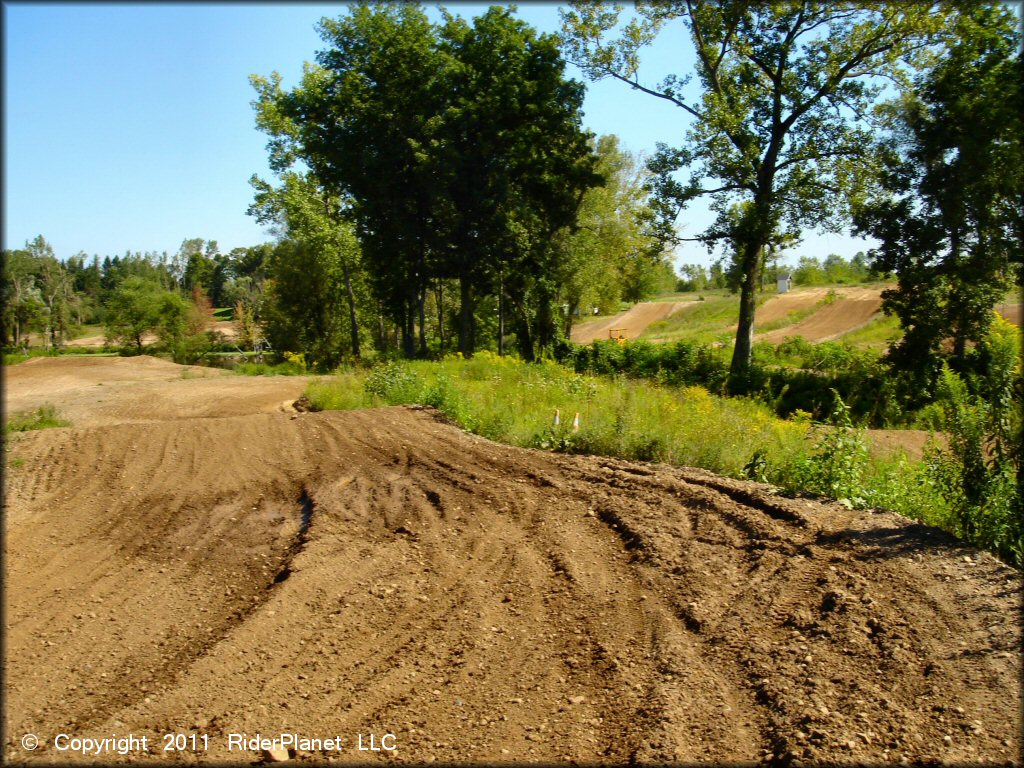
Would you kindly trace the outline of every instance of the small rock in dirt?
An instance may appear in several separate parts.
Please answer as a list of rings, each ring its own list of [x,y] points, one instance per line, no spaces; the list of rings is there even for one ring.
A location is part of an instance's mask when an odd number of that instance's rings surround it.
[[[290,759],[289,753],[286,749],[276,748],[274,749],[263,749],[261,752],[263,759],[268,762],[284,762]]]
[[[582,704],[586,702],[586,697],[582,695],[575,695],[577,696],[572,696],[568,699],[571,704],[576,705]]]

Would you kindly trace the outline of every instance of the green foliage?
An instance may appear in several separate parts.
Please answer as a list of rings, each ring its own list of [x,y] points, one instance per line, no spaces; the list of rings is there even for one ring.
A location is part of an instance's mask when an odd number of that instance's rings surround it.
[[[264,363],[246,362],[232,366],[231,371],[237,374],[248,376],[289,376],[306,375],[306,370],[295,363],[287,360],[279,363]]]
[[[998,326],[985,340],[985,351],[990,357],[987,375],[978,385],[979,394],[972,394],[966,382],[946,365],[941,368],[938,391],[949,448],[932,447],[926,456],[930,477],[949,506],[954,527],[958,535],[970,542],[996,551],[1009,561],[1024,566],[1024,510],[1019,483],[1022,451],[1021,408],[1022,384],[1018,334],[1013,330],[1006,332]]]
[[[947,50],[915,81],[916,89],[888,106],[891,133],[883,142],[886,160],[878,175],[879,193],[860,207],[855,223],[858,230],[881,241],[872,253],[875,269],[897,273],[898,287],[883,293],[884,308],[899,318],[905,334],[889,353],[893,369],[904,372],[908,391],[922,405],[932,393],[944,358],[960,372],[970,369],[970,347],[984,338],[992,317],[991,309],[1004,294],[1021,259],[1021,220],[1020,191],[1024,186],[1024,147],[1021,142],[1022,68],[1018,16],[1006,5],[965,5],[947,31]]]
[[[803,458],[796,463],[792,474],[787,477],[789,489],[817,493],[834,498],[849,506],[864,507],[868,504],[863,484],[863,476],[868,463],[867,444],[862,431],[855,429],[850,418],[850,411],[837,392],[833,389],[834,405],[830,426],[823,429],[810,456]]]
[[[345,373],[335,375],[329,380],[315,380],[308,385],[305,393],[312,403],[315,410],[350,410],[371,407],[380,403],[379,399],[366,391],[364,387],[364,378],[357,374]]]
[[[670,389],[638,381],[617,382],[580,375],[554,363],[527,364],[481,351],[471,361],[452,356],[439,363],[384,363],[365,374],[365,392],[376,403],[433,405],[463,427],[490,438],[519,445],[703,466],[735,476],[740,476],[749,445],[762,445],[771,456],[797,456],[807,427],[774,419],[765,407],[755,402],[717,398],[701,387]],[[317,407],[328,407],[334,387],[328,381],[306,392]],[[351,393],[338,396],[344,402],[359,403]],[[351,389],[352,379],[347,375],[338,388]],[[580,429],[572,429],[574,414],[580,414]],[[560,412],[560,424],[554,425],[554,411]]]
[[[680,107],[690,127],[683,148],[661,145],[648,166],[656,174],[652,184],[662,237],[678,241],[675,225],[679,212],[698,196],[710,196],[718,218],[701,236],[710,247],[724,246],[733,263],[727,275],[741,291],[741,307],[731,368],[734,378],[742,379],[751,361],[756,285],[768,255],[792,243],[804,226],[838,228],[864,191],[865,169],[874,162],[868,119],[883,76],[902,84],[904,66],[941,26],[950,11],[909,4],[857,6],[723,2],[637,5],[635,19],[620,26],[621,7],[579,1],[563,14],[563,40],[571,58],[593,79],[613,77]],[[640,52],[667,27],[686,27],[692,39],[697,77],[677,72],[655,87],[640,85]]]
[[[168,292],[157,283],[138,276],[132,276],[125,279],[113,292],[107,304],[105,331],[107,343],[129,347],[133,344],[137,355],[142,353],[144,335],[156,329],[162,322],[166,323],[170,321],[169,305],[164,304]]]
[[[255,201],[248,211],[263,223],[274,223],[287,233],[289,239],[278,243],[265,261],[269,280],[268,305],[263,308],[267,321],[267,337],[275,349],[306,352],[323,369],[334,367],[344,357],[359,357],[361,353],[359,316],[366,302],[361,252],[344,200],[327,190],[314,174],[289,171],[280,174],[282,184],[277,189],[255,176],[249,181],[256,191]],[[252,302],[239,301],[237,315],[243,345],[251,346],[259,337]]]
[[[570,320],[578,313],[585,316],[593,305],[606,314],[616,311],[621,299],[636,301],[648,299],[662,287],[665,266],[657,243],[646,230],[646,221],[651,215],[643,182],[646,175],[637,158],[620,148],[616,136],[600,136],[594,148],[598,159],[597,170],[605,179],[604,185],[585,191],[579,207],[576,228],[562,230],[556,242],[561,301],[567,305],[566,320]]]
[[[320,30],[327,47],[317,55],[318,66],[307,66],[300,87],[284,93],[279,76],[251,78],[259,93],[256,122],[271,135],[271,164],[280,173],[301,158],[330,192],[347,200],[379,310],[398,327],[404,356],[428,355],[425,320],[428,293],[448,279],[459,282],[459,350],[470,354],[476,347],[476,308],[487,297],[499,298],[503,322],[506,312],[522,354],[530,358],[553,341],[557,324],[558,260],[553,235],[574,223],[581,193],[602,181],[594,171],[595,160],[580,125],[583,86],[566,79],[555,37],[540,34],[496,5],[470,23],[446,13],[443,25],[433,26],[419,6],[357,4],[339,19],[322,19]]]
[[[70,426],[70,422],[60,418],[55,406],[50,403],[45,403],[34,410],[12,414],[5,420],[4,429],[5,433],[10,433]]]

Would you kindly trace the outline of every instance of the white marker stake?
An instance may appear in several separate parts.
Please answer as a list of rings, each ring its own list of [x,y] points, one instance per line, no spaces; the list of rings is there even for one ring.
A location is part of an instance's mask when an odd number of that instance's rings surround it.
[[[572,427],[574,432],[578,432],[579,428],[579,414],[577,411],[574,418]]]
[[[560,414],[558,409],[556,409],[554,413],[554,418],[553,423],[556,427],[560,425]]]

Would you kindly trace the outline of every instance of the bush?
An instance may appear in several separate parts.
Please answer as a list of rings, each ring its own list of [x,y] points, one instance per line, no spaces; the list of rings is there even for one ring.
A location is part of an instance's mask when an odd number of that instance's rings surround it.
[[[986,395],[971,394],[961,377],[944,365],[939,379],[938,388],[945,430],[948,436],[948,449],[934,447],[925,455],[930,477],[951,509],[954,532],[969,542],[998,552],[1004,559],[1021,567],[1024,563],[1024,507],[1018,482],[1021,452],[1019,404],[1020,374],[1015,341],[1008,343],[991,333],[986,341],[987,351],[992,357],[987,374],[979,389]]]
[[[825,495],[853,507],[867,507],[868,496],[863,485],[863,477],[868,464],[868,453],[866,441],[862,431],[854,429],[850,416],[850,410],[838,393],[833,390],[834,404],[830,427],[824,430],[816,443],[812,455],[797,461],[791,475],[784,476],[784,486],[792,491],[799,490]]]
[[[36,409],[31,411],[15,413],[5,422],[5,433],[21,432],[44,429],[70,426],[70,422],[60,418],[54,404],[45,403]]]

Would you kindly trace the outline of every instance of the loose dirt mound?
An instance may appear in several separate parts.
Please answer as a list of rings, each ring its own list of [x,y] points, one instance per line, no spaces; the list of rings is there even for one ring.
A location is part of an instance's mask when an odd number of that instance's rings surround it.
[[[240,379],[219,376],[206,379],[121,381],[119,397],[127,413],[148,413],[146,425],[115,423],[109,411],[86,426],[19,435],[11,449],[19,464],[7,470],[6,552],[5,758],[66,762],[55,735],[149,737],[150,758],[194,758],[163,751],[165,732],[209,737],[198,759],[252,764],[259,754],[227,750],[230,734],[342,737],[342,750],[299,754],[306,759],[385,760],[387,753],[359,752],[357,738],[395,733],[398,761],[750,762],[773,756],[835,762],[1010,760],[1018,755],[1021,579],[1013,570],[936,532],[893,516],[774,496],[761,486],[725,480],[705,472],[508,448],[464,433],[423,410],[399,408],[345,413],[218,415],[209,410],[234,407],[213,392]],[[9,400],[26,399],[18,377],[8,368]],[[179,398],[168,413],[142,405],[157,398]],[[92,759],[104,763],[148,756],[136,750]],[[60,408],[80,395],[67,386],[51,398]],[[207,418],[182,418],[178,409],[191,400]],[[26,732],[42,739],[33,753],[20,745]]]
[[[605,340],[609,338],[609,332],[614,329],[624,329],[622,336],[627,339],[637,339],[650,324],[668,317],[680,308],[690,306],[693,302],[647,302],[637,304],[624,313],[597,321],[591,321],[574,327],[571,332],[571,340],[577,343],[589,343],[595,340]],[[620,337],[616,332],[615,337]]]
[[[756,336],[757,340],[776,344],[781,342],[787,337],[801,337],[810,342],[828,341],[855,330],[869,322],[881,309],[881,289],[845,288],[837,290],[838,298],[798,323]],[[785,302],[786,295],[769,300],[757,314],[756,323],[764,323],[783,318],[789,312],[802,307],[792,306],[772,306],[774,302]],[[793,298],[806,303],[809,299],[808,294],[795,294]],[[821,295],[816,298],[814,304],[824,297],[826,291],[822,290]]]

